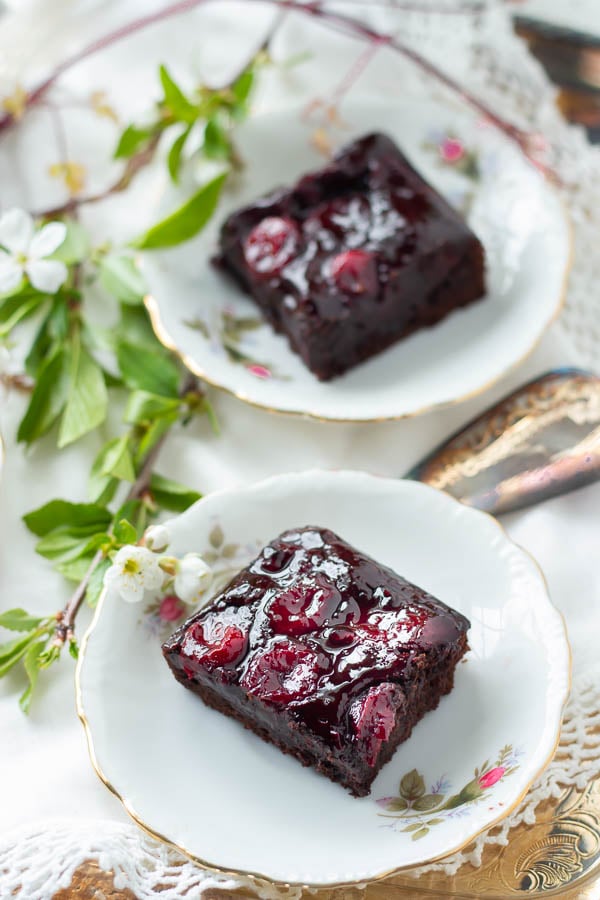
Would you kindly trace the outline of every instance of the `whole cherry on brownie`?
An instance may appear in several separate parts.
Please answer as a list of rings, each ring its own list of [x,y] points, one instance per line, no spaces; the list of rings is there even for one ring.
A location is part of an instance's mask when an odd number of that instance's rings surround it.
[[[436,599],[351,546],[327,529],[308,526],[287,531],[264,547],[256,559],[240,572],[210,605],[183,624],[162,648],[175,677],[209,704],[345,786],[358,796],[367,793],[374,777],[398,744],[409,736],[414,724],[452,688],[455,665],[467,649],[468,620]]]
[[[352,295],[366,293],[375,294],[378,289],[378,278],[377,265],[373,254],[364,250],[357,249],[344,251],[338,254],[331,260],[330,267],[331,277],[341,292]]]
[[[268,216],[260,221],[251,231],[244,242],[244,257],[249,267],[255,275],[267,277],[279,273],[288,262],[295,256],[299,242],[299,231],[292,219],[288,217]]]

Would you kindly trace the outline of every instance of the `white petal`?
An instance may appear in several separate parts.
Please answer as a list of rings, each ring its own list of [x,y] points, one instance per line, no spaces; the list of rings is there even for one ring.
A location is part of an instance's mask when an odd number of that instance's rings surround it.
[[[66,280],[68,275],[68,271],[65,264],[57,260],[44,260],[37,259],[28,262],[25,267],[26,272],[33,287],[42,292],[54,294],[58,289]]]
[[[0,295],[10,293],[18,287],[23,277],[23,267],[16,262],[12,257],[4,251],[0,250]]]
[[[51,222],[40,229],[32,238],[29,248],[28,255],[31,260],[43,258],[48,256],[54,252],[64,241],[67,233],[67,229],[65,224],[61,222]]]
[[[14,208],[0,216],[0,244],[13,253],[26,253],[28,249],[34,233],[34,225],[32,217],[22,209]]]
[[[141,602],[144,598],[144,585],[137,578],[129,576],[123,576],[123,578],[119,585],[119,592],[121,597],[125,602],[132,603]]]
[[[144,534],[144,540],[147,548],[154,553],[160,553],[168,548],[170,541],[170,537],[168,529],[162,525],[154,525],[147,528]]]
[[[198,554],[188,554],[179,562],[179,569],[174,580],[174,590],[183,602],[191,604],[199,601],[201,597],[209,588],[213,577],[212,570]]]

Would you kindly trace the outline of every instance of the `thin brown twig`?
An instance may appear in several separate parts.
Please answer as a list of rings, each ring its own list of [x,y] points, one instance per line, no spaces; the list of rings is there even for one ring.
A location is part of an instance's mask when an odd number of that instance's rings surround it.
[[[410,61],[426,73],[451,90],[492,124],[516,143],[527,158],[533,159],[532,135],[502,118],[462,85],[419,53],[393,36],[379,32],[345,13],[330,9],[317,0],[305,3],[300,0],[248,0],[248,2],[267,2],[282,10],[298,12],[320,19],[323,24],[360,39],[383,43]],[[66,59],[40,84],[27,95],[26,107],[30,107],[40,100],[62,74],[83,60],[150,26],[194,9],[209,2],[219,2],[219,0],[179,0],[153,13],[138,18],[120,27],[91,43]],[[0,132],[14,123],[15,119],[12,113],[6,113],[0,120]],[[548,175],[555,175],[550,169],[536,161],[537,167]]]
[[[26,375],[21,373],[12,374],[6,373],[0,373],[0,383],[9,390],[13,389],[21,393],[32,393],[34,386],[33,380]]]
[[[64,203],[46,210],[34,212],[34,216],[40,218],[49,218],[73,213],[81,206],[96,203],[106,199],[110,196],[125,191],[139,172],[153,160],[161,135],[157,134],[151,138],[148,145],[129,159],[122,174],[114,183],[104,190],[91,195],[73,196]]]

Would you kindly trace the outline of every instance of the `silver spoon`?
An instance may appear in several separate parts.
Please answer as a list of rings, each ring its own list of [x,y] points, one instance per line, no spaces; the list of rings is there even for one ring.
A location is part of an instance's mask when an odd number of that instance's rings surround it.
[[[600,377],[588,371],[572,368],[565,368],[551,371],[525,385],[479,416],[441,445],[410,471],[405,477],[421,481],[446,491],[467,505],[498,515],[533,505],[551,497],[569,492],[600,479]]]

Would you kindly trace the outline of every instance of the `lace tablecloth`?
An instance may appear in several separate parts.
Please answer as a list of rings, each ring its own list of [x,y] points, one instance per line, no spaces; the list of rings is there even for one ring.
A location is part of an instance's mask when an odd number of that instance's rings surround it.
[[[565,311],[524,366],[484,396],[447,411],[410,422],[371,426],[329,425],[273,417],[218,394],[214,397],[224,436],[216,439],[202,422],[172,439],[164,456],[164,470],[205,492],[273,474],[313,466],[360,468],[390,475],[399,475],[446,435],[512,387],[553,366],[568,363],[600,368],[600,252],[600,151],[590,149],[581,131],[565,126],[554,106],[552,88],[521,42],[513,36],[505,3],[490,1],[482,14],[453,16],[451,29],[446,15],[399,12],[374,4],[365,15],[379,28],[398,31],[513,122],[546,135],[575,228],[576,252]],[[73,870],[90,857],[116,872],[116,887],[129,887],[140,900],[150,898],[159,883],[165,900],[197,895],[224,879],[207,875],[171,851],[142,835],[96,778],[88,761],[83,732],[75,716],[71,666],[66,661],[44,683],[28,720],[18,710],[10,677],[0,682],[0,766],[0,897],[8,897],[19,884],[22,898],[43,900],[70,883]],[[476,866],[485,841],[505,841],[510,827],[520,821],[532,822],[539,800],[559,794],[563,784],[583,785],[600,770],[600,697],[597,643],[600,621],[600,580],[597,573],[600,489],[599,485],[512,516],[505,523],[512,536],[535,555],[545,571],[553,598],[567,618],[574,655],[573,691],[557,756],[519,810],[493,835],[480,836],[473,852],[458,854],[436,865],[451,873],[467,860]],[[164,62],[190,77],[223,71],[236,63],[272,20],[273,10],[233,4],[214,4],[150,30],[79,67],[60,83],[63,97],[81,97],[101,88],[127,118],[145,109],[152,95],[156,63]],[[0,488],[0,606],[24,606],[52,612],[65,597],[65,585],[33,551],[32,542],[20,520],[22,513],[55,496],[84,497],[87,465],[96,448],[94,438],[56,455],[49,440],[26,455],[12,440],[24,401],[13,393],[0,406],[0,424],[7,443],[7,458]],[[19,21],[0,31],[1,94],[26,59],[25,75],[51,55],[57,58],[76,40],[161,4],[64,2],[33,4],[35,29]],[[267,78],[255,105],[264,109],[295,95],[300,100],[331,95],[342,74],[362,50],[359,43],[328,32],[305,16],[289,15],[274,44],[274,54],[282,59],[310,48],[310,61],[286,74],[284,87]],[[0,146],[1,203],[37,207],[60,200],[59,187],[48,182],[45,173],[52,154],[49,114],[41,109],[21,131],[4,137]],[[154,184],[149,176],[136,184],[126,198],[116,198],[84,216],[98,238],[122,239],[143,226],[145,204]],[[392,95],[423,92],[458,100],[387,51],[381,49],[355,88]],[[70,156],[87,160],[99,185],[110,173],[107,162],[114,136],[110,123],[98,120],[71,136]],[[262,886],[260,897],[278,896],[278,890]]]

